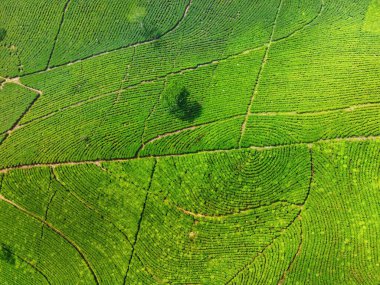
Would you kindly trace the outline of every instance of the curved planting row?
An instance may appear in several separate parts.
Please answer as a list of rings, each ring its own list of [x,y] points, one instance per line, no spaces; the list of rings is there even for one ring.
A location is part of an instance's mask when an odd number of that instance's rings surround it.
[[[59,276],[65,276],[67,282],[78,283],[79,279],[86,284],[98,283],[153,284],[165,283],[238,284],[277,284],[341,282],[351,280],[353,284],[375,284],[379,279],[376,268],[379,258],[375,249],[378,243],[376,233],[378,208],[376,202],[379,166],[375,159],[379,149],[378,141],[349,143],[318,143],[311,149],[302,146],[278,148],[260,151],[240,150],[157,158],[142,158],[129,161],[50,168],[38,167],[28,170],[13,170],[1,176],[0,204],[4,218],[0,227],[3,252],[0,261],[8,268],[17,264],[28,272],[35,272],[36,278],[46,278],[52,283]],[[23,278],[21,272],[17,278]]]
[[[242,145],[247,146],[255,145],[258,146],[277,145],[314,142],[320,140],[326,139],[375,136],[380,135],[380,127],[378,122],[380,121],[380,108],[378,104],[359,106],[351,109],[339,110],[335,111],[298,114],[278,114],[258,115],[252,114],[249,119],[246,132]]]
[[[314,166],[315,172],[309,198],[307,202],[302,221],[304,235],[302,249],[288,275],[288,284],[302,283],[321,284],[329,283],[364,284],[376,284],[380,282],[379,265],[380,259],[378,247],[380,242],[378,233],[380,229],[378,216],[380,212],[379,203],[379,181],[380,167],[378,157],[380,147],[379,142],[361,142],[347,143],[330,144],[322,143],[317,145],[313,148]]]
[[[167,199],[171,199],[175,205],[194,213],[204,213],[212,215],[217,215],[243,211],[243,210],[264,205],[269,205],[278,201],[283,201],[301,205],[305,198],[308,186],[310,165],[307,147],[292,147],[261,151],[248,150],[244,151],[234,151],[206,154],[199,154],[181,157],[161,158],[156,170],[156,178],[159,182],[160,187],[166,194]]]
[[[5,83],[0,89],[0,111],[1,115],[0,120],[0,133],[3,133],[12,128],[23,114],[28,107],[33,101],[37,95],[37,94],[22,87],[18,85],[14,84]]]
[[[65,14],[64,20],[51,61],[51,66],[58,65],[84,58],[110,50],[113,50],[140,42],[152,40],[159,37],[177,25],[178,21],[182,18],[189,1],[188,0],[172,1],[139,1],[135,0],[126,2],[115,0],[108,1],[102,0],[94,0],[89,2],[71,1]]]
[[[371,102],[379,102],[378,94],[380,90],[380,85],[378,79],[379,75],[380,61],[378,60],[380,47],[380,34],[365,32],[363,29],[366,11],[370,1],[359,2],[355,1],[326,1],[321,16],[309,26],[301,32],[294,35],[273,45],[270,50],[266,67],[263,72],[252,112],[309,111],[326,110],[347,107],[357,104],[363,104]]]
[[[147,107],[152,107],[162,89],[162,83],[144,85],[124,92],[96,100],[77,108],[72,108],[45,119],[37,121],[30,125],[17,129],[0,146],[1,167],[8,165],[30,164],[52,162],[75,161],[133,157],[140,146],[144,127],[144,121],[150,111]]]
[[[63,9],[66,1],[56,0],[45,0],[36,2],[32,0],[28,0],[21,2],[17,2],[10,0],[3,0],[1,7],[0,32],[0,75],[10,77],[20,75],[37,71],[45,68],[49,58],[57,31],[59,27]]]

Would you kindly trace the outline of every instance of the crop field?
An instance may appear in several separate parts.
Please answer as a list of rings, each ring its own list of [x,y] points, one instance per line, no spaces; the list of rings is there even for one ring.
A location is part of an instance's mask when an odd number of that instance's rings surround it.
[[[2,0],[0,11],[0,284],[22,285],[45,284],[144,285],[148,284],[217,285],[247,284],[350,285],[380,285],[380,0],[35,0]]]

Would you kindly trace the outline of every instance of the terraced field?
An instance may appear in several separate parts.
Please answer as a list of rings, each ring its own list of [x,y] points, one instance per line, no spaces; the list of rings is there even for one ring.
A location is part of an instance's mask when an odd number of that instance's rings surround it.
[[[0,15],[0,284],[278,284],[380,284],[380,0],[128,0],[2,0]]]

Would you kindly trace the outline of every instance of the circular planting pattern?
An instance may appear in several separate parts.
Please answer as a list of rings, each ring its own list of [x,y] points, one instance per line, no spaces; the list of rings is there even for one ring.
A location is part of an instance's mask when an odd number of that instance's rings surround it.
[[[118,284],[122,285],[169,284],[264,284],[380,285],[380,0],[128,0],[3,0],[0,15],[0,284]]]

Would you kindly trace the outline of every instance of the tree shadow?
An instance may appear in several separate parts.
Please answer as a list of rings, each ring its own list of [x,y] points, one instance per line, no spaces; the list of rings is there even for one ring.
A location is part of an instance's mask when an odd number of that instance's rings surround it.
[[[145,39],[150,41],[154,41],[153,44],[153,46],[157,48],[160,44],[159,38],[160,39],[162,35],[162,34],[159,28],[155,26],[150,24],[143,20],[141,23],[142,33]]]
[[[2,259],[6,261],[8,263],[14,265],[15,263],[15,258],[11,250],[7,245],[3,244],[1,246],[0,259]]]
[[[145,38],[150,40],[159,39],[161,35],[161,33],[157,27],[150,27],[145,24],[143,24],[143,34]]]
[[[181,114],[178,118],[184,121],[192,122],[202,114],[202,107],[200,103],[196,101],[192,102],[189,102],[185,109],[183,110],[183,114]]]
[[[7,32],[6,29],[2,28],[0,28],[0,42],[3,41],[6,36]]]
[[[189,100],[190,93],[185,87],[181,87],[179,91],[175,92],[173,97],[168,99],[167,103],[169,107],[169,112],[180,120],[185,121],[192,122],[202,114],[202,107],[200,103],[194,100]],[[168,95],[173,95],[172,93]]]

